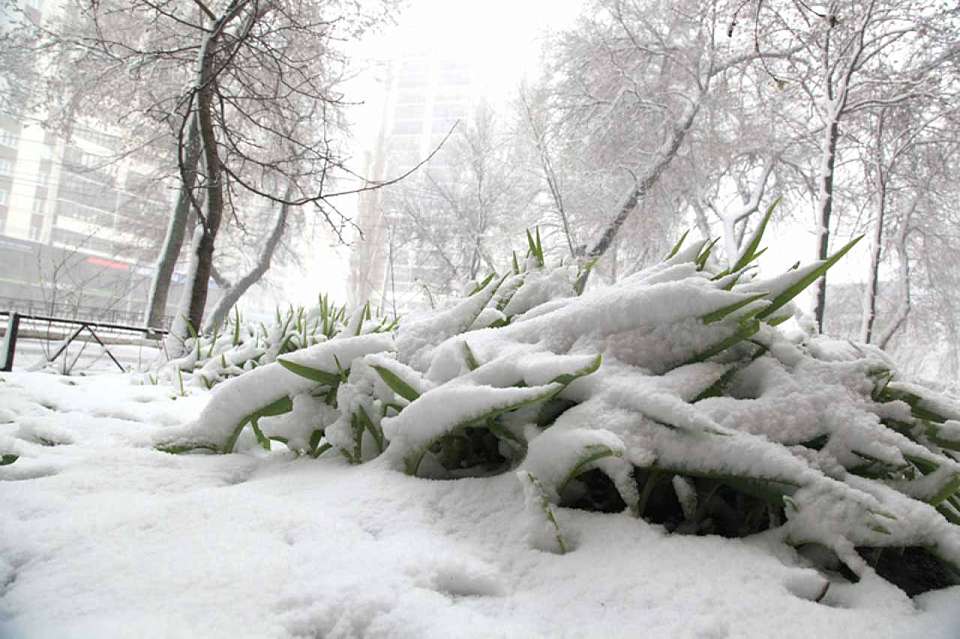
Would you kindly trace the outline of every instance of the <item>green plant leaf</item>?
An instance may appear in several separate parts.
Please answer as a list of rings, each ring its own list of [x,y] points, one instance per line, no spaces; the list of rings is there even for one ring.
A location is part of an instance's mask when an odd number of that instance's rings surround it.
[[[324,443],[321,445],[312,452],[310,454],[311,457],[316,458],[318,457],[328,450],[334,447],[329,443]]]
[[[762,237],[774,211],[782,201],[782,197],[777,197],[770,205],[756,228],[749,241],[737,260],[731,268],[731,272],[735,272],[744,268],[751,262],[762,254],[762,251],[758,251]]]
[[[233,346],[238,346],[240,343],[240,318],[238,306],[234,306],[235,315],[234,324],[234,328],[233,332],[232,341]]]
[[[311,434],[309,441],[309,450],[312,452],[317,450],[320,445],[321,441],[324,436],[324,429],[315,429]]]
[[[705,245],[700,254],[696,257],[695,262],[697,269],[702,271],[705,267],[713,248],[719,240],[719,237],[714,239]]]
[[[577,277],[574,284],[574,290],[577,296],[583,295],[584,290],[590,273],[598,261],[600,257],[595,257],[583,263],[579,268]]]
[[[602,362],[602,356],[598,353],[588,365],[571,373],[559,375],[550,381],[553,383],[560,383],[566,386],[581,377],[592,374],[598,370]]]
[[[372,366],[391,390],[398,395],[411,402],[417,399],[421,395],[416,390],[392,371],[387,368],[380,366]]]
[[[324,371],[320,369],[310,367],[284,359],[278,358],[276,361],[283,367],[289,371],[299,376],[321,384],[332,386],[336,386],[340,383],[341,379],[340,375]]]
[[[479,292],[485,288],[493,279],[496,275],[496,272],[490,272],[484,279],[478,283],[474,287],[468,295],[471,296]]]
[[[252,419],[250,422],[257,441],[264,450],[270,451],[271,449],[270,439],[266,437],[260,428],[259,425],[258,419]]]
[[[954,475],[951,479],[944,484],[940,489],[928,502],[932,505],[937,506],[955,494],[960,490],[960,475]]]
[[[259,431],[259,427],[257,423],[260,418],[280,415],[292,411],[293,408],[292,401],[289,396],[283,396],[248,415],[239,422],[223,447],[220,452],[229,453],[233,452],[237,440],[243,429],[248,423],[253,425],[255,434]],[[262,443],[263,435],[261,431],[257,437],[258,441]]]
[[[726,350],[757,333],[760,327],[760,322],[754,317],[741,322],[737,330],[731,335],[696,355],[683,364],[687,364],[701,362]]]
[[[769,306],[757,315],[757,319],[764,319],[789,302],[807,287],[818,279],[861,240],[864,236],[860,235],[849,242],[843,247],[807,273],[793,284],[775,297]]]
[[[470,371],[476,370],[480,365],[475,355],[466,340],[463,341],[464,356],[465,362],[467,366]]]
[[[531,488],[532,492],[531,496],[535,499],[546,520],[552,527],[554,531],[557,548],[560,554],[568,553],[569,547],[563,536],[553,508],[545,491],[540,481],[531,473],[527,471],[521,471],[521,477],[528,483]]]
[[[162,444],[157,446],[156,450],[170,454],[180,454],[197,450],[206,450],[215,453],[221,453],[225,452],[222,448],[214,444],[207,442],[193,442],[185,444]]]
[[[188,319],[185,318],[186,327],[191,338],[197,341],[198,337],[198,333],[192,322]]]
[[[473,426],[485,428],[488,421],[493,420],[499,416],[526,406],[530,406],[547,400],[553,397],[565,387],[559,384],[553,384],[547,387],[540,393],[533,397],[496,407],[477,417],[461,423],[449,425],[444,432],[416,449],[409,452],[404,456],[404,464],[406,475],[416,475],[423,458],[427,451],[439,441],[460,429]]]
[[[688,228],[681,236],[671,250],[664,259],[665,261],[675,256],[679,251],[687,237],[690,231]]]
[[[757,300],[764,298],[768,293],[760,293],[750,296],[742,300],[733,303],[701,316],[701,320],[706,324],[710,324],[721,320],[730,314]]]
[[[767,348],[761,345],[758,345],[757,351],[744,362],[738,362],[737,365],[732,365],[718,377],[716,381],[710,386],[701,392],[691,403],[695,403],[706,398],[720,396],[724,393],[736,374],[746,366],[760,357],[767,352]]]
[[[557,487],[558,494],[563,491],[567,484],[581,474],[591,469],[591,465],[595,462],[608,457],[622,457],[621,453],[612,449],[608,446],[601,444],[587,444],[583,449],[577,460],[564,477]]]

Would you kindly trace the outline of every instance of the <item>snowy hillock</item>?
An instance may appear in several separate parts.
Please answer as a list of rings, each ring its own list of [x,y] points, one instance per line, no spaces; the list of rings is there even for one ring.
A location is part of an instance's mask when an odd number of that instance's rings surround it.
[[[490,275],[462,300],[447,308],[401,321],[396,330],[362,310],[343,329],[302,343],[293,353],[282,348],[245,373],[223,354],[215,367],[218,339],[198,375],[217,368],[213,397],[193,423],[163,430],[156,447],[169,452],[233,452],[248,432],[265,449],[281,444],[300,455],[380,464],[415,477],[434,479],[487,478],[513,473],[524,490],[527,542],[539,550],[574,554],[584,535],[564,524],[568,509],[627,513],[680,533],[737,537],[761,534],[771,543],[792,547],[824,576],[808,595],[820,602],[833,582],[856,581],[879,573],[912,594],[960,582],[960,403],[899,378],[895,367],[879,349],[810,334],[792,300],[849,250],[856,239],[827,260],[768,278],[756,274],[759,235],[728,268],[713,258],[711,242],[679,243],[664,261],[615,283],[580,294],[585,273],[575,265],[548,265],[538,236],[528,236],[528,255],[505,275]]]

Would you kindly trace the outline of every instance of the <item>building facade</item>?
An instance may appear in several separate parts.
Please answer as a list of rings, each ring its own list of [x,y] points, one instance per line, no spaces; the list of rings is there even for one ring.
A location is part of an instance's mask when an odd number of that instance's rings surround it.
[[[77,120],[68,123],[67,131],[52,132],[43,126],[43,114],[27,105],[35,99],[32,74],[26,71],[18,76],[0,78],[0,90],[6,99],[0,100],[0,310],[25,309],[61,316],[82,316],[89,319],[120,318],[135,322],[142,318],[156,259],[173,206],[174,188],[157,177],[162,162],[145,151],[128,155],[118,131],[105,131],[100,123]],[[16,19],[41,20],[45,12],[57,9],[53,1],[26,0],[19,7],[0,11],[0,29],[13,28]],[[168,315],[172,315],[180,294],[176,281],[169,297]],[[28,57],[19,62],[25,70],[32,62]],[[175,280],[186,271],[182,266]]]
[[[373,149],[368,152],[367,175],[375,180],[386,180],[405,173],[429,156],[440,144],[458,121],[463,124],[471,119],[481,97],[474,66],[469,62],[441,57],[427,44],[407,44],[400,55],[384,65],[382,81],[382,109],[378,135]],[[446,267],[434,246],[421,240],[409,242],[405,227],[414,222],[403,212],[413,194],[429,180],[442,184],[456,180],[456,168],[449,164],[449,156],[440,152],[426,165],[396,186],[363,193],[358,206],[358,223],[364,234],[352,250],[349,288],[350,302],[356,304],[367,300],[391,312],[402,312],[428,303],[430,283],[438,280]]]

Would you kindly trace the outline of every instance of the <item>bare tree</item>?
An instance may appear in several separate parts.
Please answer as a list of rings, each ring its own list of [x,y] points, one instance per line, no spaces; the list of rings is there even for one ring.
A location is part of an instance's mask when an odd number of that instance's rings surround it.
[[[729,37],[727,25],[737,5],[715,0],[672,2],[625,0],[594,0],[577,27],[561,36],[551,49],[555,59],[552,107],[563,136],[577,153],[619,175],[613,182],[620,197],[592,203],[613,212],[602,218],[592,215],[595,239],[584,251],[586,258],[597,260],[609,250],[635,209],[650,205],[664,178],[696,134],[698,118],[722,100],[717,96],[727,91],[726,76],[745,73],[762,60],[790,58],[795,49],[760,51],[748,40]],[[663,190],[657,207],[665,214],[676,207],[677,198]]]
[[[150,327],[158,327],[162,325],[167,306],[170,285],[186,234],[193,220],[190,195],[195,188],[197,179],[197,167],[200,154],[199,130],[196,118],[191,118],[186,139],[186,148],[184,154],[184,170],[181,175],[180,187],[174,209],[168,221],[166,232],[156,264],[147,302],[147,311],[145,315],[145,326]]]
[[[247,195],[293,207],[311,206],[339,233],[349,222],[331,201],[339,194],[380,186],[355,175],[345,166],[342,150],[336,145],[342,99],[335,87],[344,75],[345,61],[337,44],[380,21],[391,8],[391,0],[360,5],[348,0],[304,3],[293,0],[237,0],[220,4],[170,3],[73,0],[66,8],[70,19],[55,24],[33,25],[46,38],[38,48],[48,53],[53,78],[64,75],[65,63],[76,62],[95,91],[77,92],[76,96],[102,98],[99,115],[105,119],[117,114],[129,124],[147,124],[155,139],[165,139],[175,158],[181,190],[161,256],[151,298],[148,324],[162,314],[174,263],[193,214],[201,231],[191,253],[189,297],[183,309],[184,320],[200,326],[217,235],[225,216],[239,217],[237,205]],[[299,185],[295,195],[288,201],[263,186],[268,173]],[[299,128],[294,138],[285,133],[284,123],[295,121],[304,111],[312,114],[311,126]],[[335,179],[350,181],[360,185],[332,192]]]
[[[510,240],[526,226],[526,211],[532,203],[537,190],[531,175],[517,166],[518,155],[510,135],[488,105],[480,105],[471,121],[459,125],[447,144],[420,176],[384,193],[384,210],[398,228],[398,233],[391,237],[391,258],[387,275],[396,279],[398,247],[416,253],[418,258],[411,275],[433,294],[445,295],[455,292],[456,286],[476,279],[509,259]]]
[[[955,112],[956,107],[941,100],[914,104],[909,108],[885,107],[877,109],[874,115],[875,126],[864,158],[867,177],[873,188],[872,197],[874,212],[870,225],[871,244],[863,306],[860,340],[870,343],[874,338],[874,327],[877,317],[877,305],[880,283],[880,269],[889,217],[894,215],[894,223],[900,222],[894,245],[901,257],[900,285],[904,291],[904,300],[891,324],[894,332],[904,321],[909,310],[909,258],[906,254],[906,241],[913,215],[924,201],[923,189],[929,188],[930,181],[943,165],[922,166],[924,158],[933,158],[935,163],[940,164],[939,154],[926,153],[925,149],[931,147],[949,147],[957,145],[956,133],[949,131],[949,116]],[[888,329],[880,340],[884,343],[889,342],[892,332]],[[905,169],[910,175],[902,175]]]
[[[218,284],[227,289],[209,315],[203,327],[204,332],[211,333],[219,328],[232,308],[246,292],[266,274],[281,242],[287,226],[290,206],[287,202],[282,202],[276,206],[277,213],[270,227],[269,233],[262,241],[262,246],[252,268],[240,277],[235,283],[231,284],[214,271],[212,274],[215,280],[219,279]],[[283,198],[288,200],[293,197],[293,189],[289,188]]]
[[[559,218],[561,231],[571,257],[576,257],[581,253],[564,199],[563,188],[551,149],[551,142],[549,138],[550,123],[545,104],[546,100],[543,89],[532,93],[527,86],[523,85],[519,89],[520,116],[526,132],[533,144],[539,166],[541,178],[547,189],[552,205],[552,212]]]
[[[951,10],[935,2],[904,3],[893,0],[871,0],[861,3],[848,3],[835,0],[818,9],[802,3],[775,3],[756,17],[759,24],[770,23],[765,29],[770,42],[788,39],[800,48],[796,73],[773,71],[779,81],[787,85],[795,84],[799,101],[805,100],[812,115],[818,118],[821,125],[820,159],[816,174],[818,187],[815,217],[818,259],[826,259],[829,254],[829,241],[834,219],[837,161],[843,135],[842,124],[858,114],[933,97],[938,69],[960,51],[955,42],[950,41],[949,17]],[[818,326],[822,329],[826,303],[826,280],[823,276],[817,283],[814,313]]]

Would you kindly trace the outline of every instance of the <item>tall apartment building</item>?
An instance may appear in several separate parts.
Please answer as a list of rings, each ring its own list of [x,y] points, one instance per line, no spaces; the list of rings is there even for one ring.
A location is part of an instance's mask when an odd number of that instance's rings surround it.
[[[474,66],[468,62],[435,56],[428,44],[409,44],[400,55],[384,66],[382,112],[379,137],[368,157],[367,175],[374,179],[383,180],[402,174],[425,158],[435,149],[458,120],[467,121],[472,117],[480,96]],[[359,202],[358,224],[364,233],[364,239],[358,242],[351,255],[350,295],[352,304],[368,300],[390,310],[404,311],[423,303],[424,290],[420,283],[433,280],[434,271],[445,268],[429,245],[400,241],[404,224],[411,223],[402,214],[402,197],[430,177],[440,183],[456,179],[455,167],[447,165],[441,152],[425,167],[403,181],[402,188],[390,188],[364,193]]]
[[[172,191],[153,176],[156,165],[149,157],[116,159],[120,139],[76,122],[69,141],[51,134],[36,123],[0,114],[0,265],[0,298],[6,298],[6,307],[26,303],[56,314],[72,314],[85,307],[87,316],[97,316],[97,308],[113,318],[122,310],[132,322],[146,301],[153,266],[172,207]],[[177,291],[170,300],[176,302]]]
[[[90,318],[136,321],[145,304],[157,254],[172,207],[173,190],[153,177],[160,162],[146,153],[119,157],[123,140],[91,122],[72,121],[68,135],[54,135],[34,115],[7,100],[0,112],[0,309],[17,308],[59,315],[80,315]],[[40,20],[45,9],[54,10],[55,1],[27,0],[20,7],[28,19]],[[0,89],[29,96],[32,87],[25,83]],[[0,12],[0,28],[9,27],[9,16]],[[179,296],[179,289],[171,291],[171,312]]]

